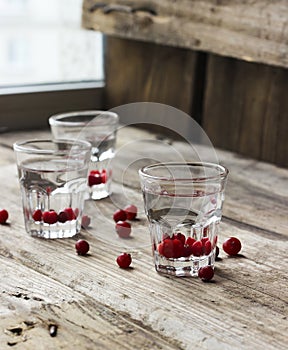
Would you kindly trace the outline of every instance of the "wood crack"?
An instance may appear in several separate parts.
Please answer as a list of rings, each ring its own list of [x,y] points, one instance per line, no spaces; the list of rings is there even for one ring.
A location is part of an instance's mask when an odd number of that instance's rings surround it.
[[[281,241],[288,241],[288,239],[287,235],[276,232],[277,231],[268,230],[252,224],[240,221],[236,219],[223,215],[222,218],[223,222],[226,222],[239,228],[258,233],[262,236],[266,238],[273,239],[277,239]]]

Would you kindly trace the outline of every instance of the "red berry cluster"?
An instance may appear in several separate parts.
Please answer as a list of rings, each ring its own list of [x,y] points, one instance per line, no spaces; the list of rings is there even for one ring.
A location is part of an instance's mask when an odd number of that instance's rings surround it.
[[[7,222],[9,215],[7,210],[6,209],[2,209],[1,211],[0,209],[0,224],[5,224]]]
[[[122,238],[127,238],[130,236],[131,232],[131,224],[125,220],[133,220],[136,218],[137,214],[137,207],[134,205],[129,205],[122,209],[116,210],[113,215],[113,218],[116,223],[115,228],[118,235]]]
[[[242,247],[241,242],[238,238],[234,237],[230,237],[223,242],[222,247],[225,253],[231,256],[233,256],[237,255],[240,251]],[[209,281],[213,278],[214,274],[214,270],[213,267],[208,265],[208,266],[201,267],[198,272],[198,277],[202,279],[205,282]],[[216,258],[217,258],[219,254],[219,248],[220,247],[216,246],[216,254],[215,252]]]
[[[104,168],[102,171],[96,170],[91,170],[88,176],[88,184],[90,187],[95,185],[104,184],[106,183],[108,179],[108,175],[106,170]]]
[[[75,220],[78,215],[78,211],[77,209],[73,210],[73,209],[69,207],[70,208],[66,208],[58,213],[52,209],[51,210],[42,212],[41,209],[37,209],[33,212],[32,216],[33,220],[39,222],[43,221],[43,222],[51,225],[57,223],[57,222],[64,223],[67,221]]]
[[[196,240],[191,237],[186,238],[184,234],[179,232],[172,235],[172,237],[168,237],[164,239],[159,243],[157,248],[160,255],[164,256],[166,258],[173,258],[188,257],[192,255],[198,257],[205,255],[209,255],[214,247],[213,247],[211,242],[208,237],[205,237],[200,240]]]

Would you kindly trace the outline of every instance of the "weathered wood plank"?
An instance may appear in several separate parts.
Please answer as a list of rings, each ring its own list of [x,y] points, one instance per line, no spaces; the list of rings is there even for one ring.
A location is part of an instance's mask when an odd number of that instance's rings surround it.
[[[0,147],[0,159],[3,152],[9,154],[1,166],[0,178],[1,190],[1,204],[11,212],[10,225],[1,226],[0,237],[0,265],[2,276],[0,283],[0,310],[1,348],[11,348],[6,342],[20,338],[11,335],[10,327],[20,325],[24,328],[21,349],[30,349],[40,343],[45,349],[77,347],[87,349],[99,346],[104,349],[182,349],[263,349],[286,349],[287,341],[286,330],[288,326],[287,311],[288,294],[287,285],[287,230],[275,228],[275,233],[268,231],[276,224],[285,224],[283,215],[288,193],[286,187],[288,171],[267,164],[238,157],[228,152],[219,152],[219,158],[230,168],[231,187],[227,187],[224,219],[221,227],[220,242],[232,234],[241,238],[243,244],[242,257],[228,258],[221,252],[222,260],[217,262],[215,282],[206,284],[197,279],[179,279],[163,277],[155,272],[152,263],[147,221],[140,210],[139,221],[133,222],[133,239],[126,241],[116,238],[112,216],[116,204],[113,199],[99,202],[87,202],[86,210],[92,217],[92,224],[88,231],[83,231],[79,237],[85,237],[91,245],[91,254],[86,257],[76,256],[73,244],[77,238],[51,241],[32,238],[24,230],[19,191],[12,149]],[[131,170],[127,175],[130,182],[126,184],[127,196],[141,206],[141,194],[137,187],[136,173]],[[119,133],[118,147],[133,139],[135,133],[140,138],[155,137],[149,133],[131,128],[122,128]],[[133,257],[133,268],[129,270],[118,269],[114,258],[124,249],[130,251]],[[263,215],[274,214],[266,221],[253,218],[253,207],[261,205],[266,198]],[[57,337],[50,338],[47,327],[50,322],[55,322],[59,327]],[[21,134],[1,137],[1,143],[10,145]],[[122,184],[115,182],[114,189],[116,199],[122,196]],[[186,144],[173,142],[172,146],[189,154]],[[30,329],[24,321],[35,322]],[[268,187],[272,178],[274,182],[273,188]],[[227,203],[232,207],[226,212]]]
[[[219,1],[213,0],[160,0],[141,1],[125,0],[83,0],[83,24],[85,28],[97,30],[107,34],[125,38],[130,38],[162,44],[204,51],[237,58],[244,60],[258,62],[285,67],[288,67],[288,48],[286,39],[288,34],[288,5],[286,0],[273,1],[265,0],[258,1],[248,0]]]
[[[190,114],[193,107],[193,96],[195,93],[195,81],[197,78],[197,54],[187,49],[178,49],[171,47],[116,38],[110,37],[106,37],[105,66],[106,85],[105,94],[105,103],[107,108],[112,108],[129,103],[142,101],[147,102],[156,102],[166,104],[172,106]]]
[[[207,69],[207,82],[204,100],[204,106],[202,120],[203,126],[214,145],[218,147],[238,152],[247,156],[271,162],[288,168],[288,144],[287,140],[288,126],[287,118],[288,104],[286,93],[288,86],[288,71],[285,69],[249,63],[213,55],[209,55]]]

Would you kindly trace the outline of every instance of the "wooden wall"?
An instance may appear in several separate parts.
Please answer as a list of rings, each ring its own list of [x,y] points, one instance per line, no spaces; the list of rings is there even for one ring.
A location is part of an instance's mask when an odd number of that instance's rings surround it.
[[[274,163],[281,166],[288,167],[288,99],[287,95],[288,87],[288,69],[281,68],[255,63],[250,63],[231,58],[227,58],[212,54],[197,53],[188,49],[182,49],[131,40],[108,37],[106,45],[106,78],[105,101],[106,108],[112,108],[126,103],[147,101],[167,104],[184,111],[201,124],[211,140],[214,146],[234,151],[244,155]]]
[[[251,0],[209,0],[205,1],[195,0],[132,1],[120,0],[113,1],[83,0],[83,26],[88,29],[99,30],[106,34],[105,57],[106,86],[105,95],[106,108],[112,108],[126,103],[149,101],[164,103],[175,107],[189,114],[201,124],[215,146],[234,151],[253,158],[268,161],[288,168],[288,101],[287,94],[288,78],[288,2],[283,0],[278,1],[262,0],[256,2]]]

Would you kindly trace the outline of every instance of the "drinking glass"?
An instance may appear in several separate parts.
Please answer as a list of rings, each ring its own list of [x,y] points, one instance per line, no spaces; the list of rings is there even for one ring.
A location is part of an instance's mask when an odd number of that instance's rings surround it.
[[[111,161],[115,153],[115,144],[119,118],[117,114],[109,111],[80,111],[78,112],[64,113],[52,116],[49,118],[49,122],[53,137],[62,139],[66,138],[81,139],[88,141],[92,144],[91,158],[88,175],[88,181],[90,198],[96,200],[108,197],[111,193],[112,171]]]
[[[217,164],[198,162],[192,163],[165,163],[153,164],[142,168],[139,172],[144,201],[144,207],[149,223],[155,267],[158,272],[179,276],[197,276],[199,268],[210,264],[214,269],[215,253],[218,236],[218,229],[221,218],[224,198],[224,192],[228,171],[225,167]]]
[[[62,238],[71,237],[80,232],[82,215],[84,204],[85,195],[87,192],[87,174],[91,151],[91,144],[85,141],[75,140],[41,140],[27,140],[14,143],[14,149],[16,156],[22,198],[25,226],[28,233],[34,236],[46,238]]]

